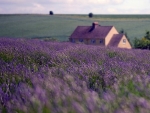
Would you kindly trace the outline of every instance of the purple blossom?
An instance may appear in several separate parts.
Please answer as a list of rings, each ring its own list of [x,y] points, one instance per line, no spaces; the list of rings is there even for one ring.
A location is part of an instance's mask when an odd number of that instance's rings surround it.
[[[17,112],[31,112],[35,113],[48,112],[60,112],[65,113],[69,112],[90,113],[97,113],[101,112],[106,113],[110,113],[117,112],[115,113],[138,112],[149,112],[150,108],[150,76],[149,78],[150,70],[150,52],[147,50],[139,50],[131,49],[133,50],[114,48],[109,48],[105,47],[88,45],[80,44],[74,44],[67,42],[48,42],[37,40],[17,39],[1,38],[0,41],[0,109],[1,113],[3,108],[3,110],[7,110],[8,113]]]

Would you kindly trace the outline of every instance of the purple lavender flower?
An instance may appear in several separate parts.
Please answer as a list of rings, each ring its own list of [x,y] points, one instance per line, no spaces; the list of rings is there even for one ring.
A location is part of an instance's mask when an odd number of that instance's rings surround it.
[[[80,44],[74,44],[67,42],[49,42],[37,40],[17,39],[1,38],[0,41],[0,108],[0,112],[5,111],[9,113],[22,112],[31,112],[35,113],[48,112],[65,113],[69,112],[90,113],[97,113],[101,112],[106,113],[120,112],[118,113],[133,112],[149,112],[150,108],[150,79],[149,75],[150,71],[150,52],[147,50],[131,50],[115,48],[110,48],[99,46],[86,45]]]

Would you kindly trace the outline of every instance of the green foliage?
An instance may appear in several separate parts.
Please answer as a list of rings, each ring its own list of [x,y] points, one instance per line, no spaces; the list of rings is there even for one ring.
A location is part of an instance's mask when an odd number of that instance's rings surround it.
[[[0,52],[0,59],[5,60],[3,61],[8,62],[12,61],[13,57],[13,55],[9,53],[5,52]]]
[[[146,31],[145,36],[146,39],[150,40],[150,31]]]
[[[7,113],[7,110],[4,106],[2,109],[2,113]]]
[[[24,111],[20,110],[19,111],[17,108],[16,113],[26,113]]]
[[[107,55],[110,57],[108,58],[112,58],[116,56],[118,54],[115,52],[110,52],[112,51],[108,52]]]
[[[48,107],[44,106],[43,109],[43,113],[51,113],[50,109]]]
[[[100,90],[100,89],[104,91],[106,90],[106,85],[105,81],[103,77],[104,77],[104,73],[102,72],[101,71],[99,75],[97,74],[95,74],[90,77],[89,78],[89,88],[90,88],[96,91]]]
[[[150,35],[149,31],[146,31],[145,36],[141,39],[139,39],[135,38],[134,41],[134,47],[140,49],[150,49]]]
[[[50,62],[51,58],[51,57],[43,52],[33,52],[33,53],[26,56],[22,55],[21,57],[21,55],[17,58],[17,62],[20,64],[24,64],[25,66],[34,70],[34,71],[38,71],[38,67],[41,66],[47,65],[48,64],[49,67],[53,67],[56,65],[53,63],[47,63],[49,62]]]
[[[139,97],[144,97],[144,95],[145,97],[144,92],[138,90],[138,86],[136,86],[132,80],[130,80],[126,83],[121,82],[123,83],[119,85],[121,86],[119,87],[120,89],[119,95],[121,96],[123,95],[130,96],[127,94],[131,93]]]
[[[77,64],[81,64],[79,60],[76,58],[72,58],[72,61]]]

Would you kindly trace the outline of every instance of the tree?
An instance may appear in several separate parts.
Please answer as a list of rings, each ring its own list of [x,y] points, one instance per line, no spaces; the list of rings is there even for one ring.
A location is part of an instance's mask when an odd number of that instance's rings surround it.
[[[146,31],[145,36],[143,38],[139,39],[135,38],[134,43],[134,47],[140,49],[149,49],[150,51],[150,32],[148,31]]]
[[[118,32],[121,33],[123,34],[124,33],[124,29],[122,29]]]
[[[50,11],[49,14],[52,15],[54,14],[53,11]]]
[[[134,43],[134,48],[140,48],[141,47],[140,43],[140,39],[137,39],[135,36]]]
[[[146,39],[150,40],[150,31],[146,31],[145,36]]]
[[[89,18],[91,18],[93,17],[93,13],[89,13],[88,17],[89,15]]]

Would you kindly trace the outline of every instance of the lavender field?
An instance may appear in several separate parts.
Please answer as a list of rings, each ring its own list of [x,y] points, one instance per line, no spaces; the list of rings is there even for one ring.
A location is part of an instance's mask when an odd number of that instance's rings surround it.
[[[52,42],[44,41],[33,39],[13,39],[1,38],[0,41],[0,112],[5,113],[148,113],[150,110],[150,51],[146,50],[139,50],[131,49],[133,50],[124,49],[100,47],[101,46],[94,46],[79,44],[75,44],[67,42]]]

